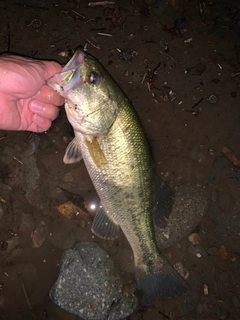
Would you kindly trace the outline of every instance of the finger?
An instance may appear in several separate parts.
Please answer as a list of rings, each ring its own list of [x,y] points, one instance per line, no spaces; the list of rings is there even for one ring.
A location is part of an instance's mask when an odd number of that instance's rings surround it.
[[[59,108],[56,106],[52,104],[46,104],[41,102],[37,100],[32,100],[29,107],[32,112],[44,118],[48,119],[52,121],[58,116],[59,112]]]
[[[52,123],[52,121],[37,114],[34,114],[32,118],[33,123],[36,125],[37,129],[33,130],[36,132],[42,132],[47,131],[50,127]]]
[[[52,104],[57,105],[59,106],[64,104],[65,99],[55,92],[53,89],[46,85],[44,85],[38,93],[38,94],[33,97],[35,99],[44,103],[48,104]]]

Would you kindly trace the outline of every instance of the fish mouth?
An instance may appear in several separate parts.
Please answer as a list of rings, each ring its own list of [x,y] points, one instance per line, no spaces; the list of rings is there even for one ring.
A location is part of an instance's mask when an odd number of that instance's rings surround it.
[[[81,67],[84,62],[85,56],[84,52],[80,49],[77,49],[73,56],[60,72],[55,74],[54,76],[47,80],[47,85],[51,87],[59,94],[64,97],[66,97],[69,90],[72,90],[76,88],[79,84],[79,80],[81,77]]]
[[[78,48],[75,52],[71,59],[68,62],[63,68],[61,73],[69,71],[78,67],[83,64],[85,57],[85,53],[81,50],[83,49]]]

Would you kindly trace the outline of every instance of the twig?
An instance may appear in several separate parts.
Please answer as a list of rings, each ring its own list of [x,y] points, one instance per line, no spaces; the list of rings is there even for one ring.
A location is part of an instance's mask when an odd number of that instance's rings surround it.
[[[99,32],[96,34],[103,36],[111,37],[114,35],[106,33]]]
[[[99,2],[90,2],[89,1],[88,6],[102,6],[111,5],[115,5],[115,2],[113,1],[101,1]]]
[[[198,0],[199,12],[202,22],[204,19],[204,10],[203,9],[201,0]]]
[[[21,283],[24,294],[25,297],[28,305],[28,307],[31,311],[32,309],[27,293],[25,287],[21,278],[20,276],[19,279]]]
[[[201,98],[198,102],[193,105],[192,108],[194,108],[200,104],[203,100],[205,98]]]
[[[81,19],[85,20],[85,16],[82,14],[81,14],[74,10],[70,10],[81,18]]]
[[[238,73],[233,73],[232,72],[231,77],[235,77],[239,75],[240,75],[240,72],[236,72]]]
[[[20,276],[19,279],[21,283],[24,295],[26,299],[28,306],[29,310],[33,311],[32,310],[32,307],[29,300],[25,287],[21,278]],[[32,313],[31,313],[34,319],[36,320],[36,316]]]
[[[231,163],[239,169],[240,169],[240,161],[239,157],[229,148],[230,147],[224,146],[222,150],[222,152]]]
[[[14,156],[13,159],[15,160],[22,165],[23,165],[23,162],[19,160],[19,159]]]
[[[89,44],[90,44],[95,48],[99,50],[101,49],[100,45],[94,45],[90,40],[86,39]]]
[[[146,72],[143,77],[141,81],[142,84],[145,80],[147,75],[147,72]]]

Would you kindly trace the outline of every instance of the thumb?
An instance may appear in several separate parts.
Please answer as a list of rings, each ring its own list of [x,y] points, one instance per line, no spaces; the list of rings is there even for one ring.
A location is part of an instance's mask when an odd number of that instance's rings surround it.
[[[61,72],[62,68],[62,67],[58,62],[54,61],[41,61],[42,63],[42,68],[43,76],[44,80],[47,80],[53,76],[57,73]]]

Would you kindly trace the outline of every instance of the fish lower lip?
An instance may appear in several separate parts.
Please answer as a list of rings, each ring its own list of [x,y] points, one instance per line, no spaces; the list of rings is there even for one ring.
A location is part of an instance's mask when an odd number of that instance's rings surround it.
[[[65,96],[67,91],[74,88],[74,87],[77,83],[77,78],[78,80],[81,76],[80,71],[80,66],[84,63],[85,55],[81,50],[77,50],[69,62],[63,67],[62,71],[56,74],[51,78],[47,81],[47,84],[59,93],[60,95]],[[72,70],[73,74],[73,75],[72,79],[66,81],[64,80],[68,78],[69,72],[70,74]]]

